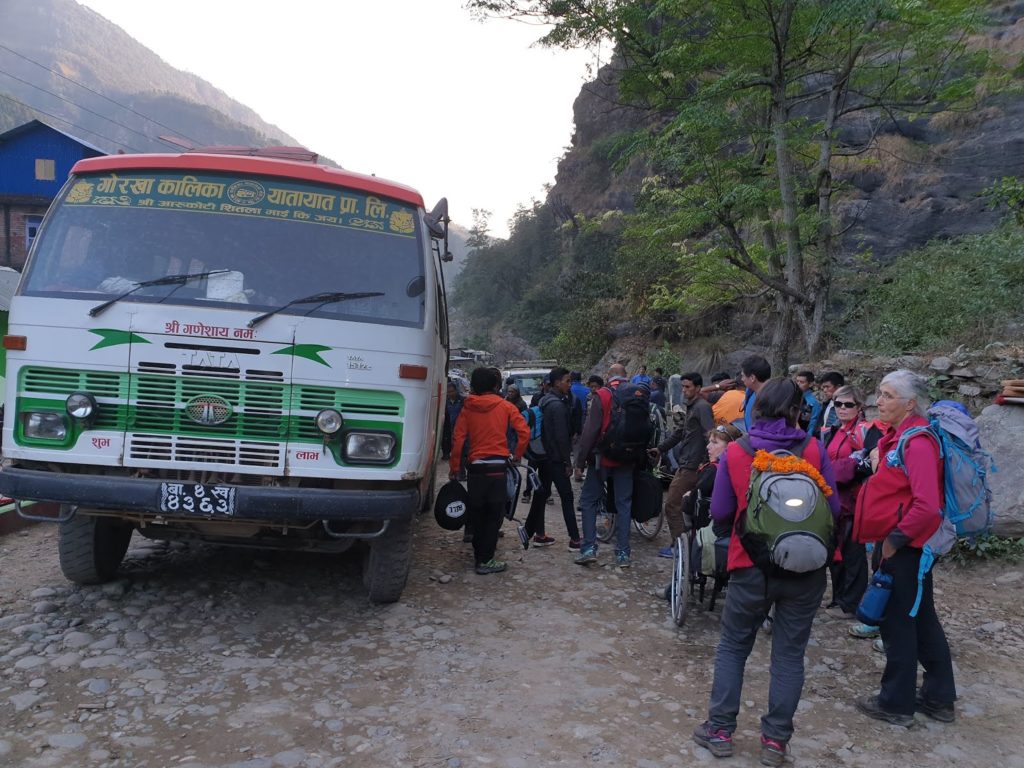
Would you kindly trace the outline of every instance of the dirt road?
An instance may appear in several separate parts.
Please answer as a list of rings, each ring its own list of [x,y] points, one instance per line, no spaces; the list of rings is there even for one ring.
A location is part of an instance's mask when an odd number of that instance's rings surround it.
[[[649,543],[634,535],[634,568],[622,571],[608,564],[606,548],[597,567],[573,566],[559,514],[549,507],[549,529],[559,544],[523,554],[510,534],[499,547],[511,562],[506,574],[477,577],[460,533],[443,532],[428,514],[417,521],[414,569],[401,604],[379,607],[366,603],[354,558],[269,553],[149,542],[136,536],[119,582],[83,589],[64,582],[57,564],[54,527],[38,526],[0,539],[0,765],[34,768],[45,766],[224,767],[405,766],[450,768],[614,765],[646,767],[709,764],[714,758],[690,742],[689,734],[705,713],[719,614],[695,611],[682,631],[669,623],[666,605],[649,591],[666,580],[671,562],[655,556],[668,537]],[[807,683],[791,748],[800,766],[1024,766],[1021,714],[1024,710],[1022,568],[988,564],[964,570],[944,564],[937,575],[937,602],[953,647],[961,697],[958,723],[947,727],[922,718],[910,731],[868,720],[853,711],[850,698],[875,690],[883,659],[865,642],[846,637],[846,623],[820,615],[807,653]],[[759,715],[765,705],[770,638],[761,636],[749,663],[735,757],[722,766],[756,766]]]

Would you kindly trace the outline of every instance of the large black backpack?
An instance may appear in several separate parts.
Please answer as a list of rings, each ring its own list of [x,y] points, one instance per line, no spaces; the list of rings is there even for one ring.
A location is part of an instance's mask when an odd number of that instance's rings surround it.
[[[603,456],[617,462],[635,462],[643,459],[654,429],[650,416],[649,389],[644,386],[622,383],[619,388],[611,391],[611,412],[608,426],[598,443],[598,452]]]

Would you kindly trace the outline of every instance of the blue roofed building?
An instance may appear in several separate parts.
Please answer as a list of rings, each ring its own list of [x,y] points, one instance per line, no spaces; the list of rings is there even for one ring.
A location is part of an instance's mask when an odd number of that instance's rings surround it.
[[[108,154],[99,148],[39,120],[33,120],[0,134],[0,265],[21,268],[47,208],[65,182],[72,167],[78,160]]]

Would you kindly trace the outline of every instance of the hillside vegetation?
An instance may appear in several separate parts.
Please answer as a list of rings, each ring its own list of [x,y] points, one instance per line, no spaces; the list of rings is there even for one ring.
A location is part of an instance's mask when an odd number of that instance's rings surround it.
[[[1006,215],[984,191],[1000,178],[1024,175],[1020,53],[1024,36],[1024,4],[964,0],[913,5],[870,0],[823,4],[804,0],[666,4],[477,0],[470,5],[486,16],[541,20],[553,25],[545,44],[571,46],[614,40],[616,57],[581,94],[575,106],[576,134],[547,199],[520,213],[509,240],[476,248],[457,287],[454,305],[478,342],[514,334],[543,351],[582,368],[593,363],[617,336],[644,331],[654,343],[713,335],[766,349],[777,366],[849,344],[901,352],[959,340],[975,342],[1012,330],[1024,312],[1012,295],[1021,285],[1014,263],[1020,238],[1014,227],[999,228]],[[916,290],[927,279],[934,289]]]

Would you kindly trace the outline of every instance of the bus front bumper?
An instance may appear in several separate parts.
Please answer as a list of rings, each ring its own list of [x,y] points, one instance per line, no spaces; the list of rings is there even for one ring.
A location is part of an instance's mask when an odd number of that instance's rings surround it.
[[[0,494],[14,499],[52,502],[80,506],[84,508],[135,512],[166,517],[227,520],[235,519],[275,521],[365,521],[406,520],[413,517],[421,502],[418,488],[386,489],[328,489],[220,484],[204,486],[208,491],[214,488],[232,490],[231,513],[207,513],[198,509],[190,510],[179,504],[173,511],[161,506],[170,485],[191,487],[195,484],[144,478],[130,478],[106,475],[67,474],[11,467],[0,470]]]

